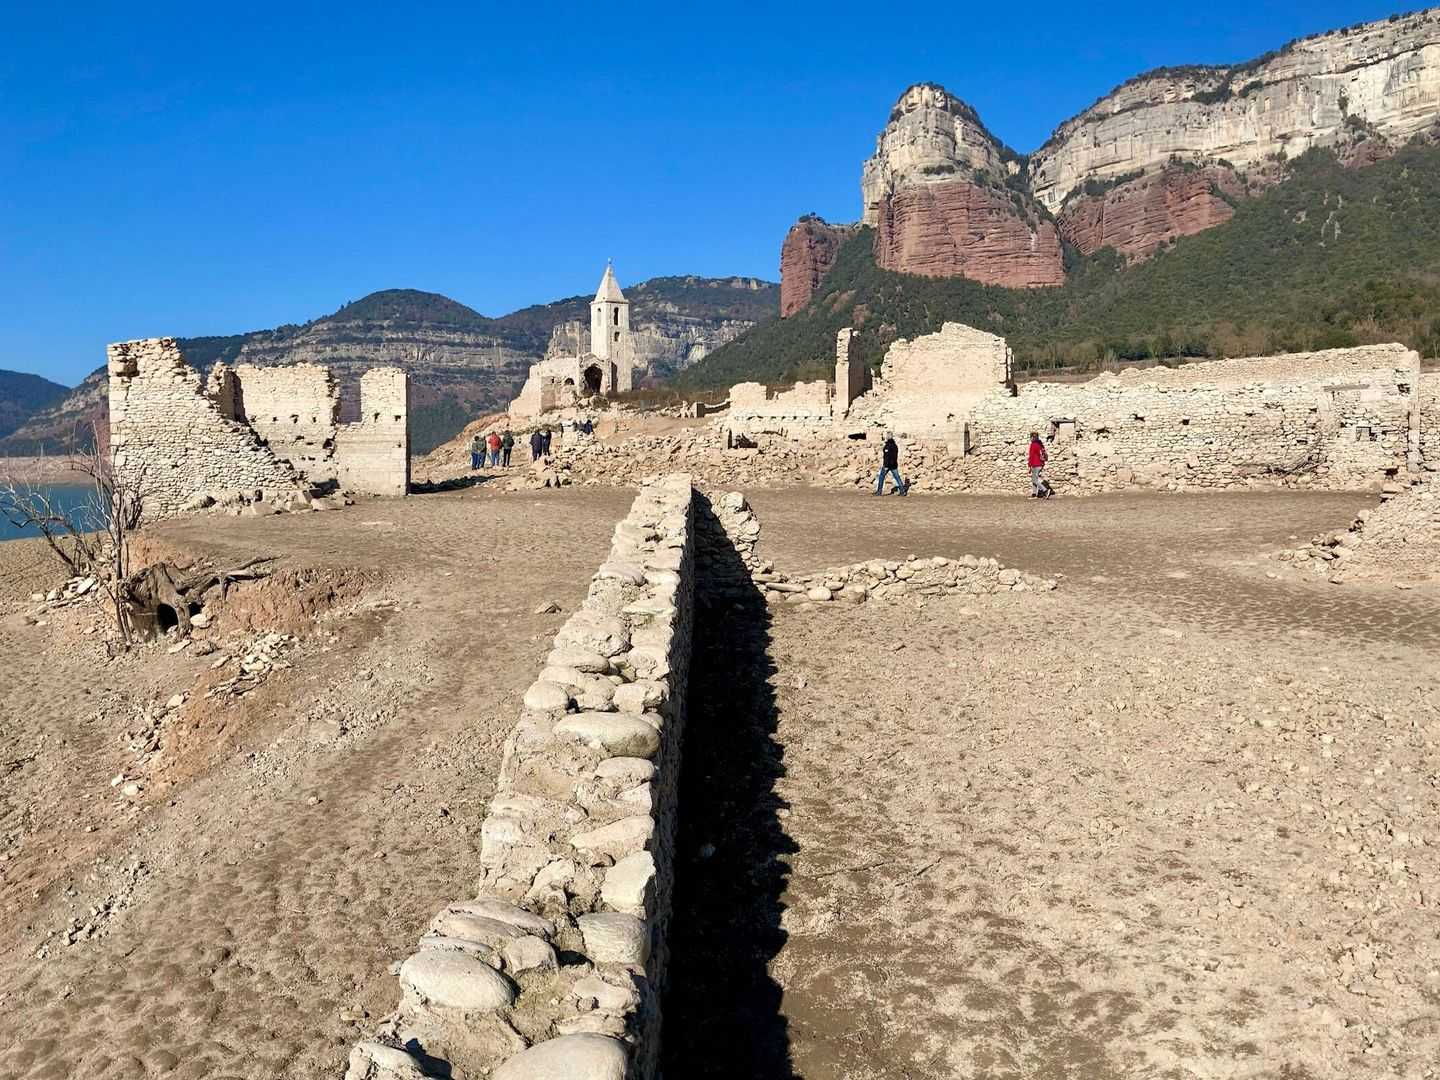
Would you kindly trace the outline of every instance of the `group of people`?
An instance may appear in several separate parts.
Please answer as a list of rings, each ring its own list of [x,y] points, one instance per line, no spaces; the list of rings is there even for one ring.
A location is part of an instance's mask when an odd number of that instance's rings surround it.
[[[501,432],[492,431],[485,435],[475,434],[470,441],[471,469],[476,470],[486,467],[509,467],[515,442],[514,436],[508,428]],[[550,456],[553,431],[548,425],[531,431],[529,441],[533,462]],[[573,432],[588,436],[593,434],[594,426],[591,419],[587,418],[582,421],[573,422]],[[567,425],[563,422],[560,429],[564,431]]]
[[[1032,486],[1031,498],[1047,498],[1055,493],[1042,473],[1048,462],[1048,452],[1038,433],[1031,431],[1029,438],[1027,460]],[[891,433],[887,432],[882,448],[882,464],[876,481],[875,496],[883,495],[886,476],[892,476],[894,481],[893,495],[906,496],[911,485],[904,481],[899,471],[899,448]]]

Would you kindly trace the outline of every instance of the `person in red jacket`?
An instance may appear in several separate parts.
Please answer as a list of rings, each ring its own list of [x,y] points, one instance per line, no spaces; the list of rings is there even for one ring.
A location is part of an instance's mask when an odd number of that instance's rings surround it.
[[[501,437],[496,433],[492,431],[487,438],[487,443],[490,453],[490,465],[493,467],[498,467],[500,463]]]
[[[1032,497],[1043,498],[1054,493],[1043,476],[1043,470],[1048,461],[1048,453],[1037,432],[1031,431],[1028,453],[1028,463],[1032,486]]]

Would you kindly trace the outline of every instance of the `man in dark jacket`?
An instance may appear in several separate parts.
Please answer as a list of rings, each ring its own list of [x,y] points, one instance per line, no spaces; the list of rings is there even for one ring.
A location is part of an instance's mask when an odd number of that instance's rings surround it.
[[[548,426],[543,430],[542,439],[542,454],[548,456],[550,452],[552,434],[551,430]]]
[[[532,454],[532,462],[537,461],[542,457],[543,443],[543,438],[539,429],[535,429],[531,434],[529,442]]]
[[[510,464],[510,460],[515,440],[511,431],[507,428],[504,433],[501,440],[502,462],[502,466],[508,468]]]
[[[893,494],[904,495],[908,493],[908,486],[903,480],[898,470],[899,449],[891,433],[887,432],[882,451],[882,466],[877,478],[876,488],[874,495],[878,496],[883,494],[884,483],[887,473],[893,475],[895,484]]]

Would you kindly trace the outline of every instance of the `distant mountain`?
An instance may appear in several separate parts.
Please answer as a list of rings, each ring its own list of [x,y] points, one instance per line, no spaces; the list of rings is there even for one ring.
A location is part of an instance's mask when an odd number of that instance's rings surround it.
[[[0,370],[0,438],[8,436],[36,413],[54,404],[70,392],[69,388],[36,375],[4,370]]]
[[[1065,285],[1042,289],[1007,288],[958,277],[923,277],[878,267],[871,229],[863,228],[839,247],[835,263],[803,308],[761,324],[679,375],[681,387],[710,388],[753,379],[771,383],[832,373],[835,333],[854,325],[861,355],[876,364],[892,341],[938,330],[945,321],[958,321],[1008,338],[1019,368],[1089,367],[1113,360],[1255,355],[1393,341],[1404,342],[1428,357],[1440,356],[1440,148],[1419,138],[1387,160],[1361,168],[1346,167],[1333,149],[1314,149],[1287,164],[1287,180],[1255,197],[1237,200],[1231,220],[1161,247],[1148,261],[1128,265],[1110,248],[1084,258],[1073,251]]]
[[[186,359],[204,371],[219,361],[271,365],[310,362],[331,366],[341,385],[343,411],[352,416],[358,405],[358,381],[365,370],[378,365],[400,365],[410,370],[412,384],[411,441],[421,454],[446,441],[476,415],[503,408],[522,386],[531,364],[542,358],[554,335],[563,345],[572,339],[566,324],[579,320],[588,334],[589,293],[491,318],[441,294],[408,289],[375,292],[310,322],[234,335],[181,339]],[[779,285],[750,278],[663,277],[627,287],[642,381],[657,381],[682,370],[779,310]],[[76,417],[104,413],[105,372],[103,368],[65,400],[30,417],[26,425],[0,440],[0,454],[30,453],[41,444],[56,444],[70,437]]]

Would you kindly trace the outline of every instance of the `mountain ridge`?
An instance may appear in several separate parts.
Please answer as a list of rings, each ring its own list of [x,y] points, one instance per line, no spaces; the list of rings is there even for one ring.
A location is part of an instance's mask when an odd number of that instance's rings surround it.
[[[591,295],[580,294],[491,318],[445,295],[416,289],[385,289],[370,293],[307,322],[235,334],[199,336],[179,339],[188,361],[205,371],[218,362],[270,365],[307,362],[329,365],[336,375],[346,416],[358,406],[358,379],[365,369],[379,365],[404,365],[412,375],[412,444],[422,453],[448,439],[475,415],[503,408],[523,384],[530,364],[542,358],[557,328],[573,320],[588,320]],[[653,380],[676,372],[778,310],[779,284],[749,277],[704,278],[691,275],[671,275],[644,280],[627,288],[639,358]],[[32,413],[0,440],[0,455],[21,455],[68,444],[76,427],[106,416],[103,366],[58,402]]]

